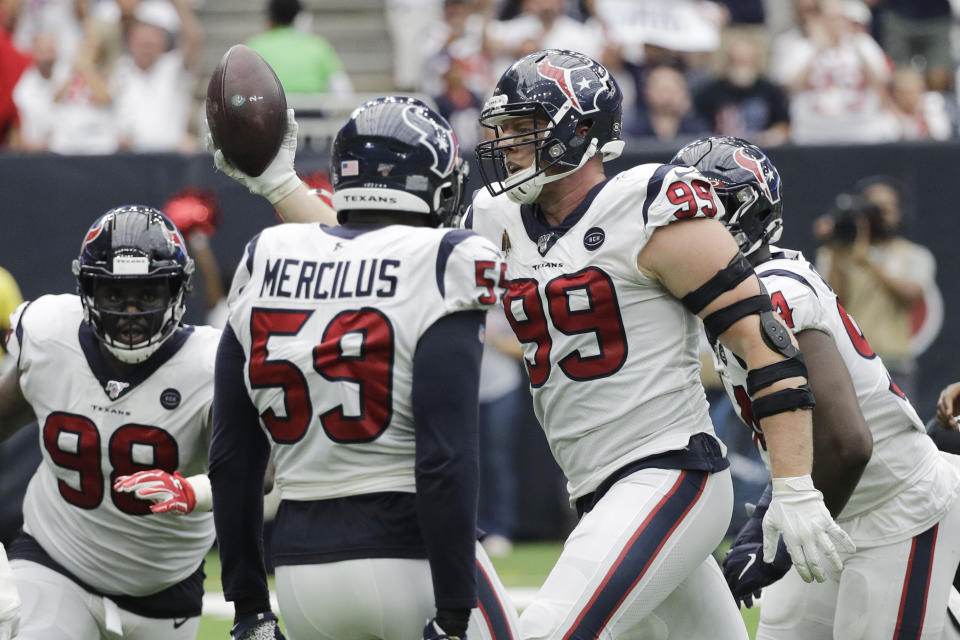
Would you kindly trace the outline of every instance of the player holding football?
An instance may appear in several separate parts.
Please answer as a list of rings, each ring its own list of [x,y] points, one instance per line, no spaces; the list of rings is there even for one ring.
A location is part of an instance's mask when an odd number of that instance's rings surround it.
[[[621,90],[603,66],[580,53],[548,49],[521,58],[503,74],[479,119],[495,136],[476,147],[487,191],[478,193],[464,222],[505,251],[511,280],[503,307],[524,349],[536,411],[581,517],[548,579],[520,619],[524,639],[610,637],[747,638],[746,629],[711,553],[722,539],[732,511],[732,487],[723,448],[714,435],[699,377],[697,314],[722,342],[769,383],[753,395],[770,448],[775,487],[766,522],[772,550],[781,532],[803,578],[820,580],[841,570],[840,552],[853,550],[848,538],[833,522],[810,478],[812,452],[810,410],[814,404],[794,341],[774,313],[752,270],[720,221],[724,208],[709,182],[694,169],[652,164],[639,166],[607,179],[602,163],[620,154]]]
[[[435,228],[459,213],[465,174],[455,135],[445,121],[417,99],[388,97],[369,101],[356,110],[335,138],[331,165],[340,227],[309,224],[269,227],[249,242],[230,291],[230,315],[217,356],[211,475],[225,595],[236,607],[235,639],[282,638],[270,606],[260,550],[262,476],[271,454],[282,501],[274,523],[273,554],[280,611],[290,638],[410,640],[422,632],[424,638],[515,639],[516,615],[475,536],[477,492],[477,401],[484,312],[500,300],[505,267],[495,246],[468,231]]]
[[[910,403],[890,378],[884,366],[833,291],[800,252],[771,245],[782,235],[781,177],[761,149],[736,137],[711,137],[688,144],[670,162],[695,168],[713,184],[727,211],[721,219],[756,270],[776,310],[793,333],[804,354],[810,385],[818,401],[813,413],[815,449],[814,482],[822,490],[831,512],[856,545],[856,552],[846,556],[840,580],[805,585],[782,552],[772,564],[761,560],[761,521],[770,499],[766,493],[724,560],[724,572],[734,596],[749,603],[761,588],[766,588],[757,639],[802,640],[865,638],[940,638],[947,620],[947,603],[960,555],[960,458],[939,452]],[[729,349],[710,336],[721,378],[743,421],[755,431],[754,440],[764,462],[770,462],[770,443],[754,418],[753,389],[762,382]]]
[[[0,380],[0,441],[36,417],[40,425],[42,461],[26,489],[23,532],[7,549],[22,601],[19,639],[63,638],[81,640],[99,637],[150,640],[194,638],[199,624],[203,586],[202,560],[215,539],[206,469],[213,387],[213,368],[220,331],[180,324],[193,265],[177,228],[156,209],[132,205],[112,209],[96,220],[85,236],[74,267],[80,295],[46,295],[20,306],[13,315],[7,349],[17,365]],[[128,475],[149,469],[151,477],[126,484]],[[153,496],[147,501],[126,491],[139,490]]]

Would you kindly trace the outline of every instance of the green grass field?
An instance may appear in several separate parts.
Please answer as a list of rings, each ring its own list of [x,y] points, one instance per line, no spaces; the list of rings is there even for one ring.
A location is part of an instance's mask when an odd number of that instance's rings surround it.
[[[543,582],[560,553],[561,543],[526,543],[515,545],[513,552],[507,557],[492,560],[504,585],[508,587],[537,587]],[[198,640],[227,640],[232,620],[205,615],[202,619],[197,637]],[[215,551],[208,554],[206,568],[207,577],[205,587],[207,593],[220,591],[220,567],[218,558]],[[759,611],[756,607],[752,609],[741,609],[751,638],[754,636],[759,616]]]

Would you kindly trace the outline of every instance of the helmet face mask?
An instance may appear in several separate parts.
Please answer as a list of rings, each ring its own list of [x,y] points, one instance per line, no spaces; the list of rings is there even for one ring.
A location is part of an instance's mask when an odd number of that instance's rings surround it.
[[[742,253],[748,256],[764,245],[776,242],[782,234],[782,189],[779,174],[769,158],[756,146],[742,139],[726,136],[716,136],[690,142],[677,153],[669,163],[690,166],[699,170],[712,184],[725,209],[722,221],[736,240]]]
[[[494,130],[495,136],[478,144],[476,150],[483,182],[493,197],[505,193],[515,202],[528,203],[535,201],[544,185],[576,171],[599,152],[605,162],[620,155],[624,143],[620,140],[622,94],[615,80],[603,66],[583,54],[564,50],[544,50],[521,58],[504,73],[480,114],[481,125]],[[516,156],[529,148],[530,164],[519,169],[510,166],[510,156]],[[529,119],[534,125],[517,131],[509,124],[520,118]]]
[[[341,223],[360,219],[365,211],[376,213],[393,212],[419,216],[429,226],[441,226],[458,217],[464,200],[468,167],[459,156],[459,145],[454,131],[444,119],[418,99],[400,96],[391,96],[368,101],[356,109],[338,133],[334,142],[331,159],[331,176],[334,192],[332,200]]]
[[[111,210],[92,225],[84,240],[79,258],[72,264],[84,310],[84,319],[107,350],[120,361],[130,364],[145,361],[176,331],[185,310],[185,298],[194,264],[187,255],[182,237],[174,225],[156,209],[132,205]]]

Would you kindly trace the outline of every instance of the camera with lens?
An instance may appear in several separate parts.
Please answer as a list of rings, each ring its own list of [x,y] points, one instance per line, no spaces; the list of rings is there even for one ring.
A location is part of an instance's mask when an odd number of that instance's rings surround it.
[[[882,224],[880,208],[859,196],[847,193],[841,193],[836,198],[834,206],[828,214],[833,221],[832,240],[839,244],[852,244],[857,240],[862,220],[866,222],[871,231],[879,224]]]

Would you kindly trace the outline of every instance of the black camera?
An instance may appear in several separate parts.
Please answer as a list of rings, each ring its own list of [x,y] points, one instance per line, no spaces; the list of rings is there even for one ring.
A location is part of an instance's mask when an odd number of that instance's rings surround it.
[[[860,196],[848,193],[841,193],[836,197],[834,206],[829,213],[834,222],[832,239],[839,244],[851,244],[856,241],[859,234],[861,220],[865,221],[872,232],[876,225],[881,223],[881,210],[875,205],[870,203]]]

